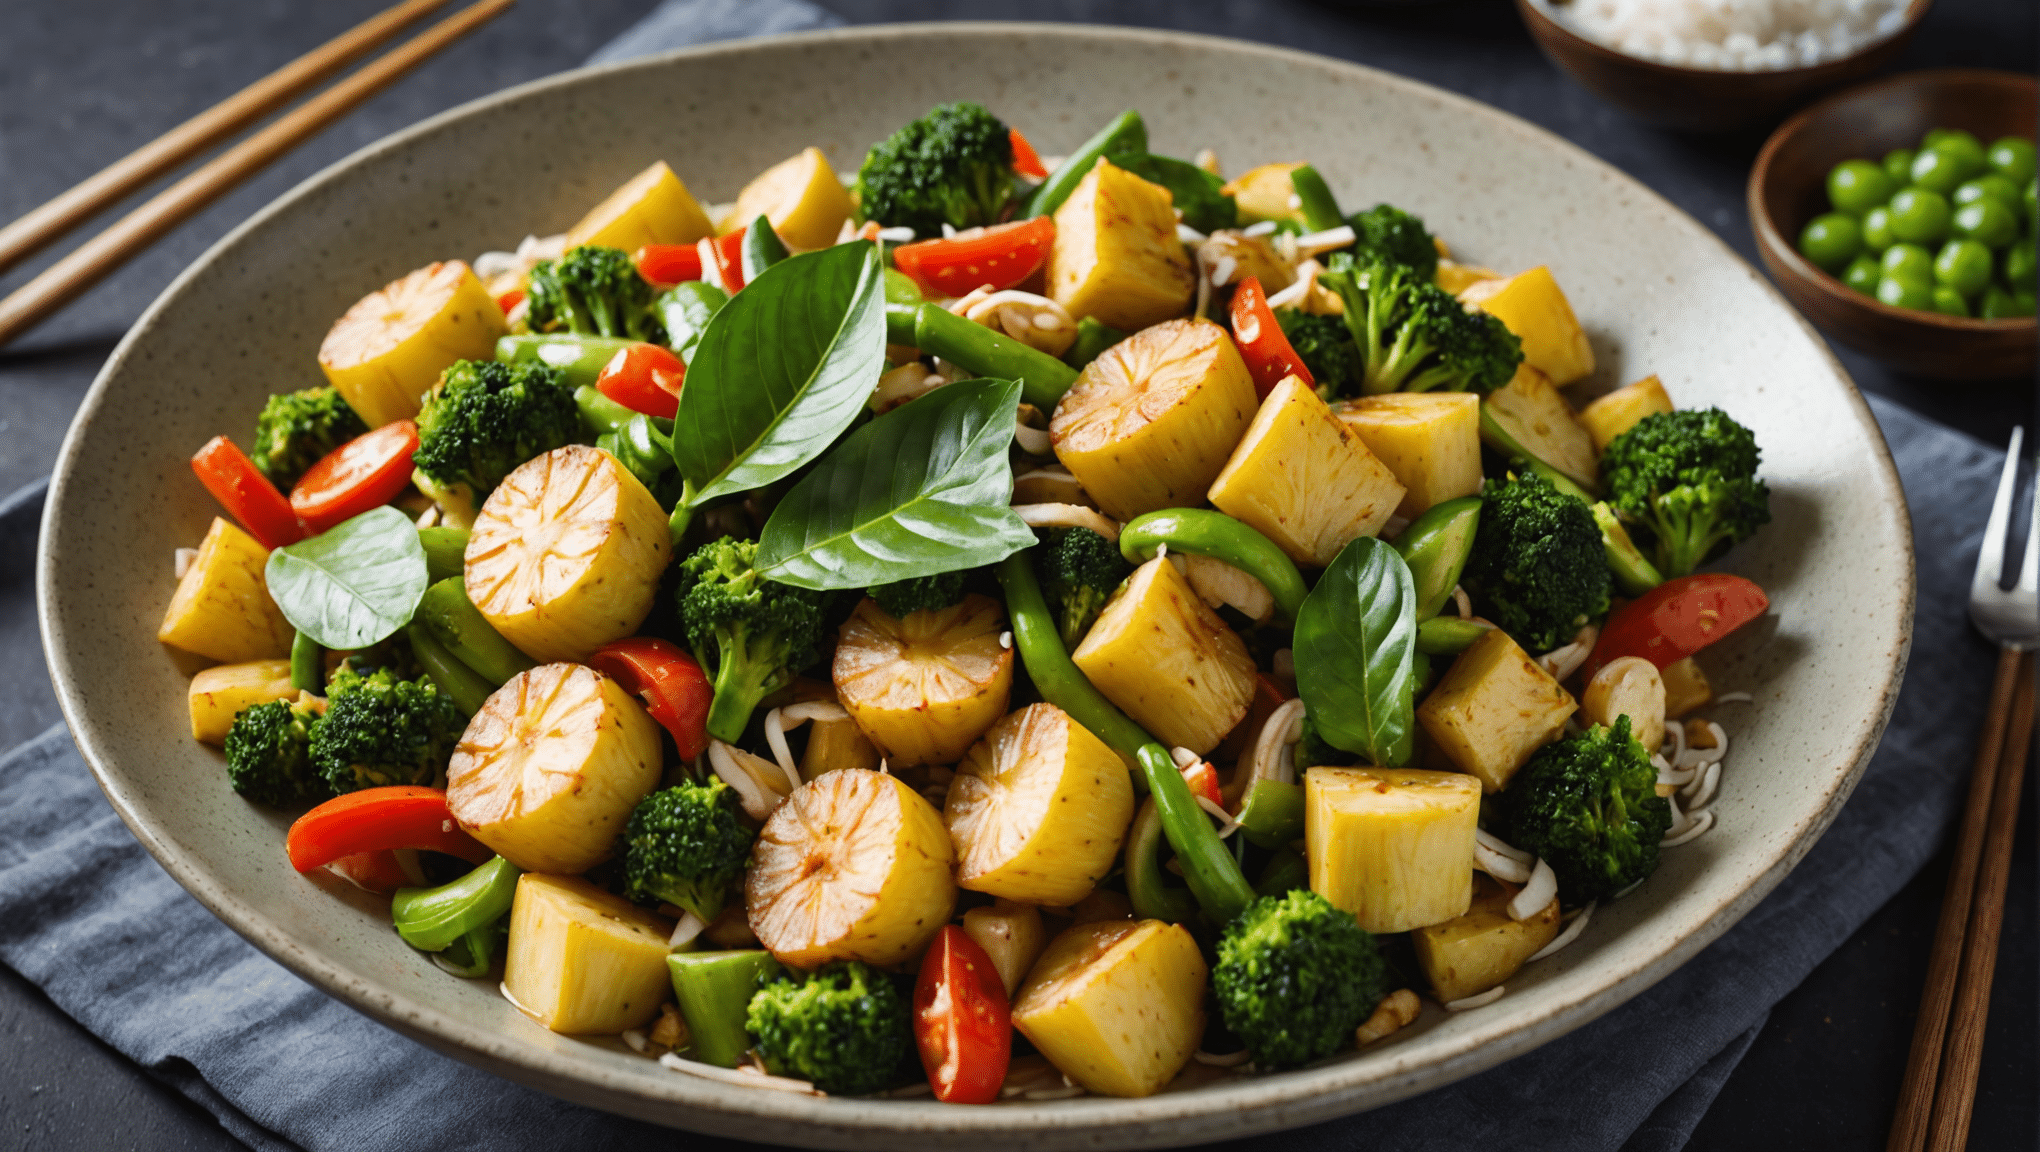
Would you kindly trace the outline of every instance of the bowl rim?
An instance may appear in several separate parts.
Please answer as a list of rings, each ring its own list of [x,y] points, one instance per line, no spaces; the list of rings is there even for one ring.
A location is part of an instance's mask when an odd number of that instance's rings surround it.
[[[1692,79],[1760,77],[1784,81],[1807,80],[1857,60],[1911,34],[1935,0],[1908,0],[1902,24],[1892,32],[1860,45],[1847,55],[1815,64],[1779,69],[1749,70],[1712,69],[1674,65],[1624,52],[1577,32],[1546,9],[1543,0],[1515,0],[1515,4],[1536,37],[1560,40],[1565,46],[1606,63],[1617,62],[1660,74],[1666,78]]]
[[[1772,165],[1814,119],[1842,101],[1918,86],[1925,81],[1967,80],[1986,81],[2022,89],[2029,103],[2040,95],[2040,77],[2005,70],[1977,68],[1941,68],[1898,73],[1838,90],[1794,114],[1771,133],[1758,153],[1746,182],[1746,207],[1759,244],[1772,262],[1829,298],[1894,323],[1910,323],[1951,333],[1994,334],[2033,330],[2040,320],[2030,316],[1993,319],[1954,316],[1893,306],[1851,288],[1801,254],[1771,214],[1766,200],[1773,178]]]
[[[570,70],[478,97],[363,146],[311,175],[229,231],[174,279],[127,332],[95,379],[60,447],[37,541],[37,614],[54,688],[67,722],[92,774],[131,833],[188,892],[265,954],[342,1003],[438,1051],[565,1100],[690,1130],[827,1147],[948,1147],[960,1135],[1000,1148],[1073,1141],[1096,1147],[1150,1147],[1180,1144],[1184,1120],[1200,1121],[1195,1140],[1215,1140],[1304,1125],[1377,1107],[1463,1079],[1548,1043],[1625,1003],[1679,967],[1743,917],[1811,850],[1859,782],[1893,712],[1911,644],[1916,590],[1911,522],[1893,458],[1864,397],[1811,325],[1725,241],[1648,187],[1555,133],[1466,96],[1368,66],[1308,52],[1201,33],[1069,23],[961,21],[867,25],[700,45],[629,61]],[[233,252],[243,238],[345,170],[391,153],[481,110],[601,75],[664,68],[707,57],[770,53],[787,44],[884,44],[922,38],[1017,35],[1229,52],[1257,58],[1272,68],[1304,64],[1450,106],[1596,170],[1691,231],[1693,239],[1744,272],[1794,322],[1842,387],[1843,404],[1868,434],[1870,478],[1891,493],[1892,532],[1907,558],[1897,586],[1898,615],[1881,697],[1859,723],[1848,761],[1823,803],[1802,815],[1743,886],[1667,934],[1672,942],[1650,955],[1609,958],[1596,985],[1538,1015],[1506,1015],[1462,1033],[1423,1064],[1362,1058],[1196,1091],[1133,1099],[1005,1104],[996,1109],[955,1108],[906,1100],[807,1097],[734,1086],[675,1074],[669,1087],[646,1091],[645,1082],[499,1029],[468,1024],[427,1000],[385,990],[321,954],[298,946],[263,914],[198,865],[147,813],[109,768],[74,677],[55,592],[59,558],[50,541],[81,461],[82,435],[135,348],[192,280]]]

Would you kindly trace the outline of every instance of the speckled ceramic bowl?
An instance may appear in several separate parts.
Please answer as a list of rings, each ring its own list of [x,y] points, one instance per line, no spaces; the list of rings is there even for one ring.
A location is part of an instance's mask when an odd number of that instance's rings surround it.
[[[436,1049],[565,1098],[681,1127],[808,1146],[870,1149],[1132,1147],[1207,1141],[1355,1113],[1497,1065],[1615,1008],[1692,956],[1765,895],[1809,848],[1846,798],[1888,717],[1907,648],[1913,591],[1908,523],[1896,474],[1865,404],[1807,326],[1717,238],[1632,180],[1541,130],[1471,101],[1375,71],[1303,54],[1178,34],[1074,27],[949,25],[848,30],[709,48],[541,81],[456,110],[371,147],[315,177],[236,230],[180,277],[131,332],[94,386],[65,443],[46,513],[38,570],[41,619],[60,701],[90,765],[133,833],[192,893],[266,952],[329,993]],[[522,1018],[489,984],[451,979],[396,938],[381,902],[283,866],[284,817],[235,798],[214,752],[189,741],[183,666],[152,635],[173,586],[172,549],[197,542],[215,508],[186,465],[193,448],[222,430],[244,436],[265,394],[317,381],[314,353],[330,322],[360,295],[428,261],[509,246],[526,233],[553,233],[654,157],[666,157],[706,198],[729,199],[747,176],[811,143],[848,168],[871,142],[941,99],[984,100],[1050,153],[1066,151],[1129,105],[1145,112],[1158,150],[1181,155],[1212,145],[1230,168],[1308,156],[1350,205],[1387,200],[1416,210],[1465,257],[1505,270],[1550,263],[1591,333],[1601,367],[1592,389],[1658,372],[1682,405],[1718,403],[1752,426],[1764,447],[1776,521],[1728,562],[1772,591],[1773,615],[1707,655],[1718,687],[1753,692],[1756,705],[1720,711],[1735,735],[1714,832],[1674,851],[1640,892],[1600,912],[1578,944],[1522,973],[1495,1005],[1450,1017],[1434,1007],[1395,1041],[1287,1075],[1209,1077],[1146,1100],[1081,1099],[966,1109],[913,1100],[823,1099],[728,1087],[669,1072],[615,1044],[555,1037]]]

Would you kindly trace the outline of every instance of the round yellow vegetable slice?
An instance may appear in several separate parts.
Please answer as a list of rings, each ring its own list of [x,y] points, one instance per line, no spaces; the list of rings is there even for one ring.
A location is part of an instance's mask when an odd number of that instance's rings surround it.
[[[867,597],[842,627],[831,671],[839,700],[865,735],[894,766],[954,762],[1005,712],[1012,681],[1012,649],[1002,644],[1003,614],[996,600],[974,594],[948,609],[915,611],[902,621],[889,616]]]
[[[812,250],[831,246],[852,209],[851,199],[821,150],[810,146],[802,152],[764,171],[743,188],[722,230],[725,234],[749,225],[757,216],[765,214],[780,238],[792,248]]]
[[[569,445],[534,458],[514,470],[489,496],[475,522],[465,554],[464,584],[468,597],[498,631],[536,661],[580,660],[605,643],[633,634],[650,611],[658,579],[672,553],[666,514],[645,486],[607,452],[581,445]]]
[[[1133,814],[1134,799],[1127,767],[1110,748],[1054,705],[1041,703],[1006,716],[969,750],[949,785],[943,816],[956,850],[959,886],[1020,902],[1048,906],[1069,906],[1084,898],[1110,869]]]
[[[712,228],[705,212],[667,163],[659,160],[624,184],[579,220],[567,233],[567,246],[598,245],[634,252],[645,244],[688,244],[711,234]]]
[[[520,673],[495,692],[470,722],[448,765],[447,807],[466,831],[527,873],[577,874],[608,857],[633,808],[659,783],[662,764],[660,729],[639,703],[616,682],[582,665],[555,663]]]
[[[845,769],[827,773],[796,790],[772,815],[755,843],[746,882],[746,906],[751,929],[777,959],[797,967],[811,968],[832,960],[855,959],[878,965],[894,964],[918,953],[951,916],[955,900],[950,839],[932,805],[892,775],[861,769]]]
[[[493,359],[495,341],[508,331],[502,311],[465,263],[457,260],[431,264],[361,299],[336,321],[322,342],[317,358],[328,380],[372,428],[418,415],[422,397],[448,366],[461,359]]]

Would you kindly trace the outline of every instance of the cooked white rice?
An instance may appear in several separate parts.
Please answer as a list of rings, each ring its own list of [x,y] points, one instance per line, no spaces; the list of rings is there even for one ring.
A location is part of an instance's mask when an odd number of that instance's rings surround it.
[[[1844,57],[1899,31],[1904,21],[1905,0],[1564,0],[1538,0],[1557,19],[1576,32],[1623,53],[1676,66],[1731,71],[1770,71],[1811,66]]]

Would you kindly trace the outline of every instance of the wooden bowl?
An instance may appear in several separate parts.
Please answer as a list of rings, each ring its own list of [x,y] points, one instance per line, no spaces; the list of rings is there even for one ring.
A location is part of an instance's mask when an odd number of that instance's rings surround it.
[[[1662,127],[1697,132],[1721,132],[1772,121],[1810,97],[1872,73],[1893,62],[1933,0],[1910,0],[1900,31],[1851,55],[1809,67],[1764,71],[1730,71],[1674,66],[1626,54],[1576,33],[1547,13],[1537,0],[1516,0],[1516,7],[1544,54],[1588,90],[1635,116]]]
[[[1852,289],[1805,258],[1796,248],[1796,238],[1809,220],[1827,210],[1826,175],[1841,160],[1858,157],[1875,159],[1897,147],[1916,147],[1924,132],[1936,127],[1967,129],[1986,142],[2007,135],[2035,136],[2040,86],[2032,76],[1988,70],[1948,69],[1902,74],[1832,96],[1781,125],[1763,146],[1747,181],[1747,204],[1761,257],[1782,292],[1829,337],[1871,356],[1898,371],[1943,379],[1995,379],[2032,374],[2036,360],[2036,320],[2032,317],[1992,320],[1962,318],[1893,307]]]

